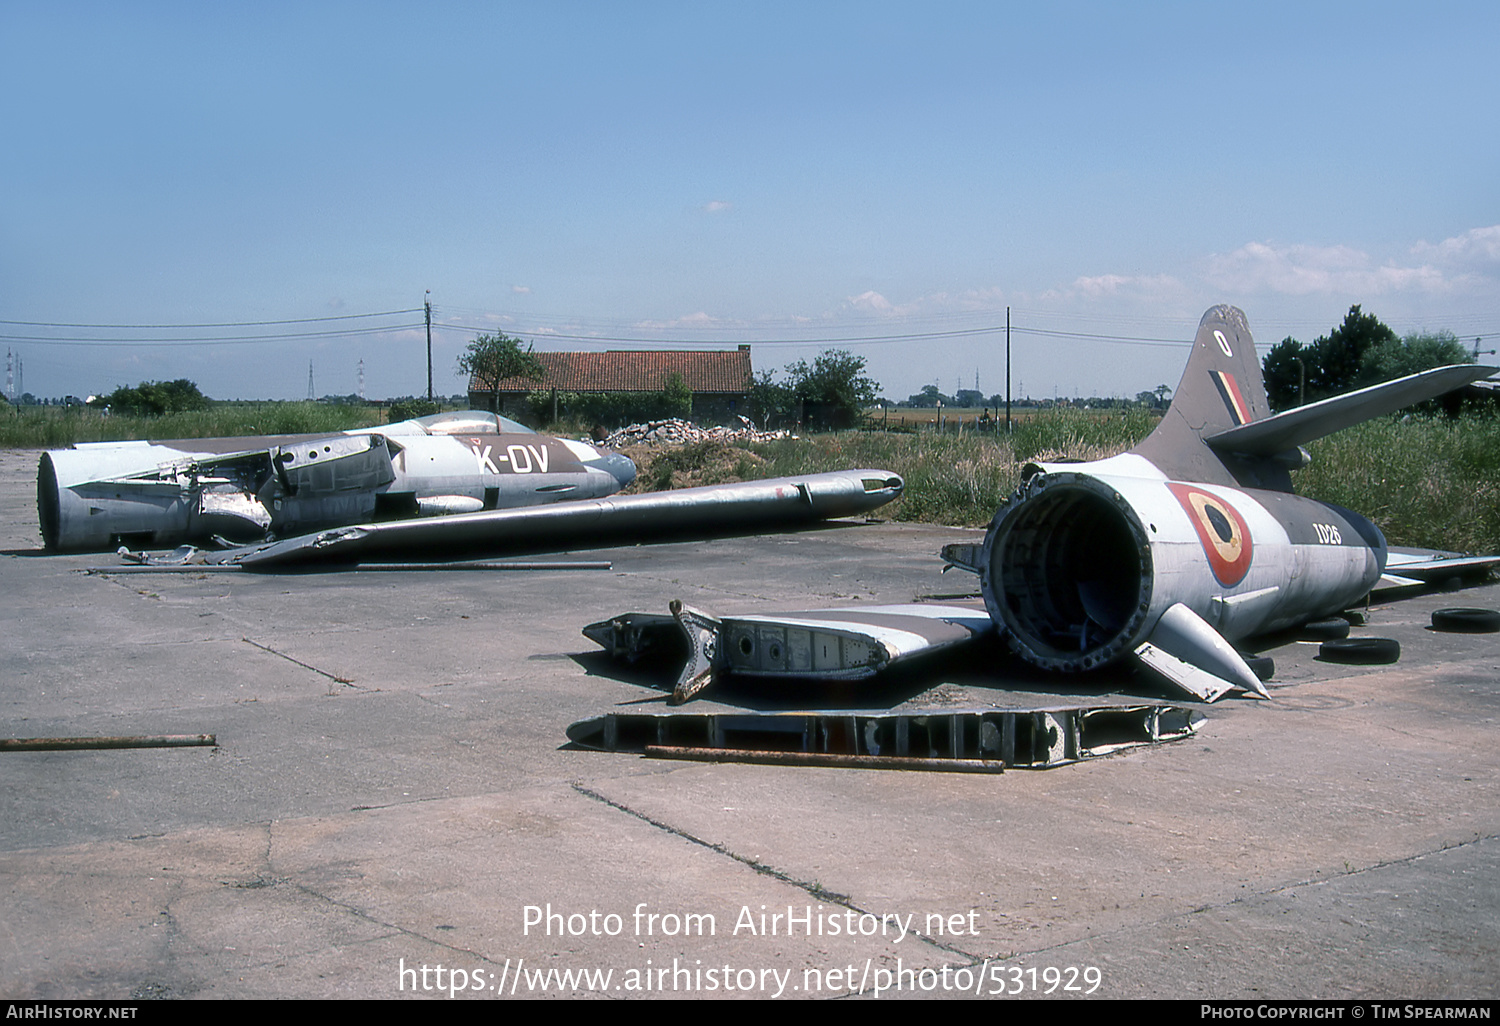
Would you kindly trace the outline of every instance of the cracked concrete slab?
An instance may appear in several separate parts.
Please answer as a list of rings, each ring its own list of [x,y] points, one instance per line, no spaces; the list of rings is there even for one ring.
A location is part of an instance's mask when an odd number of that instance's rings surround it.
[[[649,994],[645,969],[716,970],[718,987],[693,993],[765,995],[761,973],[788,973],[785,994],[844,996],[876,972],[1097,967],[1102,997],[1495,997],[1500,819],[1500,635],[1436,635],[1426,624],[1442,605],[1500,606],[1497,586],[1374,605],[1364,634],[1399,638],[1403,660],[1380,669],[1320,663],[1315,646],[1278,642],[1271,701],[1221,701],[1194,739],[1074,766],[995,777],[663,762],[570,749],[563,731],[575,719],[664,701],[645,669],[611,667],[578,632],[586,624],[628,609],[665,611],[671,598],[726,614],[949,594],[972,582],[940,571],[939,548],[975,533],[914,525],[846,525],[794,535],[607,549],[613,568],[602,572],[87,575],[111,556],[42,556],[31,506],[36,454],[0,452],[0,733],[12,736],[214,732],[221,748],[0,755],[0,994],[41,998],[436,996],[400,967],[459,968],[487,994],[525,970],[612,971],[604,996]],[[878,696],[908,707],[1004,704],[997,686],[1039,687],[1035,675],[1002,660]],[[620,935],[536,936],[523,925],[527,905],[622,916]],[[787,931],[787,909],[825,927],[900,917],[931,940]],[[714,915],[713,937],[634,935],[636,906],[649,913]],[[1046,685],[1083,703],[1104,693],[1142,694],[1142,681],[1118,675]],[[830,687],[807,694],[809,703],[859,705],[870,693]],[[776,934],[732,930],[742,913],[782,917]]]

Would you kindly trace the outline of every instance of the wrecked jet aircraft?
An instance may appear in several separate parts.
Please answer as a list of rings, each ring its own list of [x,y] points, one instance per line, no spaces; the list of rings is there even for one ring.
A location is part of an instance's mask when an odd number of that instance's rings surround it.
[[[1212,701],[1235,689],[1266,696],[1263,685],[1231,642],[1332,615],[1356,603],[1379,584],[1415,583],[1427,573],[1451,574],[1497,561],[1391,555],[1379,528],[1354,512],[1293,494],[1289,472],[1309,462],[1302,443],[1487,377],[1495,368],[1468,365],[1438,368],[1271,416],[1251,335],[1241,310],[1219,305],[1204,314],[1183,379],[1163,420],[1150,436],[1126,454],[1090,463],[1027,464],[1017,493],[998,511],[981,546],[949,546],[944,558],[978,574],[987,617],[1023,659],[1049,670],[1074,673],[1133,659],[1199,700]],[[921,605],[773,614],[727,620],[673,603],[673,618],[630,613],[585,628],[585,634],[620,657],[633,658],[668,640],[675,624],[689,651],[673,699],[683,702],[718,675],[860,679],[901,661],[984,635],[968,612],[942,613]]]
[[[243,543],[345,525],[547,504],[609,496],[632,482],[637,470],[628,457],[573,440],[541,435],[507,417],[465,410],[330,435],[190,440],[170,443],[130,442],[86,443],[42,454],[38,471],[38,514],[45,547],[55,551],[98,551],[125,545],[168,547],[183,543]]]
[[[1303,443],[1493,375],[1497,368],[1467,365],[1438,368],[1271,415],[1249,326],[1239,308],[1218,305],[1203,316],[1182,381],[1160,425],[1135,448],[1116,457],[1084,464],[1030,464],[1022,469],[1022,484],[991,523],[977,561],[984,605],[1014,651],[1034,665],[1067,673],[1133,658],[1197,697],[1211,701],[1234,687],[1264,695],[1264,688],[1231,642],[1335,614],[1364,598],[1382,578],[1390,554],[1377,526],[1355,512],[1293,494],[1290,471],[1311,461]]]

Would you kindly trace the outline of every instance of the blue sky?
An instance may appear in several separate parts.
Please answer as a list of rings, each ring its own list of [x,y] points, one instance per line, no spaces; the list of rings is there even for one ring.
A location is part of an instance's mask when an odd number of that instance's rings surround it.
[[[418,314],[263,327],[123,330],[49,325],[173,325],[309,319],[417,309],[432,290],[436,390],[461,391],[454,359],[478,330],[501,330],[548,348],[627,348],[619,339],[754,346],[755,367],[774,370],[848,337],[888,396],[902,398],[926,385],[1004,390],[1003,333],[932,337],[1002,325],[1011,306],[1016,393],[1128,395],[1179,379],[1185,347],[1123,339],[1190,339],[1201,312],[1219,301],[1242,306],[1260,343],[1325,334],[1357,302],[1399,331],[1445,329],[1500,349],[1500,9],[1492,4],[1298,4],[319,4],[8,4],[0,7],[0,333],[22,361],[27,392],[91,394],[147,379],[193,378],[211,397],[303,398],[312,361],[318,394],[354,392],[361,358],[370,397],[426,392],[425,344]],[[316,331],[345,334],[224,344],[83,346],[78,339],[175,339]]]

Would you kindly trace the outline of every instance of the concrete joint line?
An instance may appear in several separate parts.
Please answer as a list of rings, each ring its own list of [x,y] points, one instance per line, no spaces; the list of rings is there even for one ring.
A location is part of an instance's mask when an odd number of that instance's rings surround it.
[[[816,883],[797,879],[785,872],[737,853],[720,844],[709,842],[658,820],[588,788],[577,782],[570,785],[579,794],[638,819],[655,828],[741,863],[757,873],[805,891],[820,902],[836,905],[862,915],[875,915],[854,904],[847,896],[826,890]],[[914,936],[933,947],[966,959],[975,959],[972,954],[939,942],[924,934],[914,932]]]

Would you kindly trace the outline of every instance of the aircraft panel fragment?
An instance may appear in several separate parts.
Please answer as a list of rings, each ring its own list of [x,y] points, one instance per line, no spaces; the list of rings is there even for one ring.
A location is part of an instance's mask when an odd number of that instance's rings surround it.
[[[886,711],[726,712],[613,712],[571,724],[566,733],[573,744],[605,751],[636,753],[656,757],[857,767],[999,771],[1005,768],[1047,768],[1192,736],[1204,720],[1202,714],[1175,705],[1142,705],[1063,708]]]

